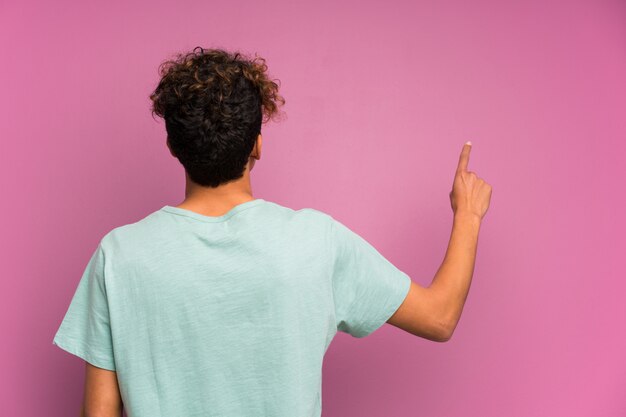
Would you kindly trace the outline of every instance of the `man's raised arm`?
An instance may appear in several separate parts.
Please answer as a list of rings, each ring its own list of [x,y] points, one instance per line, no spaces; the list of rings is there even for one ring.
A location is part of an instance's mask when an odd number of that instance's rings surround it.
[[[482,219],[488,209],[493,188],[473,172],[467,170],[472,142],[468,142],[463,147],[455,175],[450,200],[454,215],[453,225],[449,244],[444,259],[431,284],[426,288],[412,281],[408,295],[400,307],[387,322],[415,335],[439,342],[444,342],[450,339],[460,318],[469,290],[474,268],[479,231]]]

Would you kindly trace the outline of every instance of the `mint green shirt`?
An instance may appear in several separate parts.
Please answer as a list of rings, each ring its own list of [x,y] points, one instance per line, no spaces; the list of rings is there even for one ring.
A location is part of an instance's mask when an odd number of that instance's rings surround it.
[[[319,417],[321,413],[322,360],[329,345],[338,330],[359,338],[369,335],[384,324],[399,307],[408,293],[411,278],[391,263],[363,238],[329,215],[311,208],[294,210],[260,198],[236,206],[222,216],[206,216],[189,210],[167,205],[134,223],[114,228],[102,238],[88,263],[53,341],[60,348],[100,368],[116,371],[121,395],[128,417]]]

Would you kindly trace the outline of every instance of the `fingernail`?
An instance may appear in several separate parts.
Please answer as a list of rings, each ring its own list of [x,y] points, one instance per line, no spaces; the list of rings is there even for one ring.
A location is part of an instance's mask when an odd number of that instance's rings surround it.
[[[471,146],[472,144],[472,142],[471,141],[467,141],[466,144]]]

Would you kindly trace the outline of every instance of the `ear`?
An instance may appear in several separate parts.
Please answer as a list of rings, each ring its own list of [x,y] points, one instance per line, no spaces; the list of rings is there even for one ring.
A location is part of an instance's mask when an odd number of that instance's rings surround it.
[[[262,136],[259,132],[255,146],[253,150],[253,155],[258,161],[261,157],[262,139]]]

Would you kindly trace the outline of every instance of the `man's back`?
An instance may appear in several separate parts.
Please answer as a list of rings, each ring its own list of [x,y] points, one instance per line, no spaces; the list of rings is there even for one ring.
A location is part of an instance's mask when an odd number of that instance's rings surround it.
[[[316,417],[321,416],[321,376],[323,356],[338,329],[359,338],[371,334],[390,318],[408,294],[411,282],[409,277],[385,259],[373,246],[329,215],[313,209],[294,210],[263,199],[255,199],[236,206],[222,216],[212,217],[177,207],[165,206],[137,222],[116,228],[104,236],[89,262],[53,343],[98,367],[116,371],[124,406],[129,417],[255,416]]]

